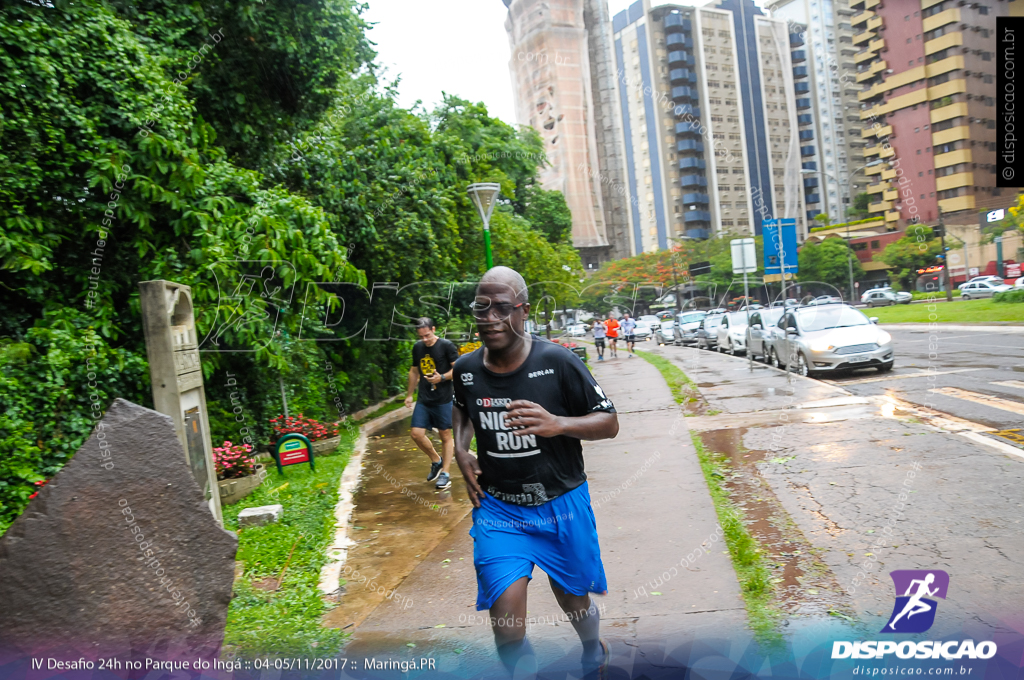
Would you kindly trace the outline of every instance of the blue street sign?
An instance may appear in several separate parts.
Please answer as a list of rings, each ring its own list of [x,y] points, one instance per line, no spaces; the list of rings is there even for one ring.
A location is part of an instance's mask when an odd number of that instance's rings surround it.
[[[785,264],[785,270],[787,274],[796,274],[798,270],[798,261],[796,227],[796,219],[775,219],[763,221],[762,226],[764,261],[764,275],[781,275],[780,265],[784,258]],[[779,233],[781,224],[782,235],[780,240]]]

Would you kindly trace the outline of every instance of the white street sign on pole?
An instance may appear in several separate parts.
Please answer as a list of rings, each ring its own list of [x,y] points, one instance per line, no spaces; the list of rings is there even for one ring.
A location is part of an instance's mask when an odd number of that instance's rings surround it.
[[[731,239],[731,247],[733,270],[733,274],[750,273],[754,273],[757,269],[755,243],[753,238]]]
[[[757,266],[755,245],[754,238],[741,238],[730,241],[734,274],[743,274],[744,286],[744,308],[746,312],[746,321],[749,328],[749,291],[747,274],[757,272]],[[748,359],[749,371],[753,371],[752,358],[748,347],[746,352]]]

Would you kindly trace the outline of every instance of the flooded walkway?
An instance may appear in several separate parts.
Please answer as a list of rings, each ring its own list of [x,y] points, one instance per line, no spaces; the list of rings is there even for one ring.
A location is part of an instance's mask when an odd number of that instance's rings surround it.
[[[325,626],[356,629],[376,607],[388,599],[403,606],[412,606],[410,595],[402,592],[401,582],[471,510],[461,473],[454,460],[451,465],[452,487],[443,491],[436,490],[435,483],[426,481],[430,460],[409,438],[410,417],[391,424],[368,439],[359,489],[355,493],[351,538],[355,544],[350,549],[341,575],[344,583],[339,604],[324,616]],[[435,432],[429,434],[436,451],[441,454],[441,443]]]

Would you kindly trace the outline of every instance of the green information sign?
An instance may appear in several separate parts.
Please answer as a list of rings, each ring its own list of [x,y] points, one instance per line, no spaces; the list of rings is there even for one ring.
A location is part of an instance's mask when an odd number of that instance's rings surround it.
[[[279,473],[283,474],[283,467],[308,462],[311,468],[315,472],[314,454],[312,444],[308,438],[300,434],[288,433],[278,440],[274,447],[273,454]]]

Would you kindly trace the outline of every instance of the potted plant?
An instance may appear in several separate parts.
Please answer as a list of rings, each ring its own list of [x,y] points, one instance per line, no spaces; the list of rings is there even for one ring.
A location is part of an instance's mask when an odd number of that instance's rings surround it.
[[[213,449],[213,454],[222,504],[233,504],[250,494],[259,486],[263,478],[262,473],[264,466],[255,462],[251,455],[253,447],[249,445],[234,445],[229,441],[225,441],[222,446]]]

